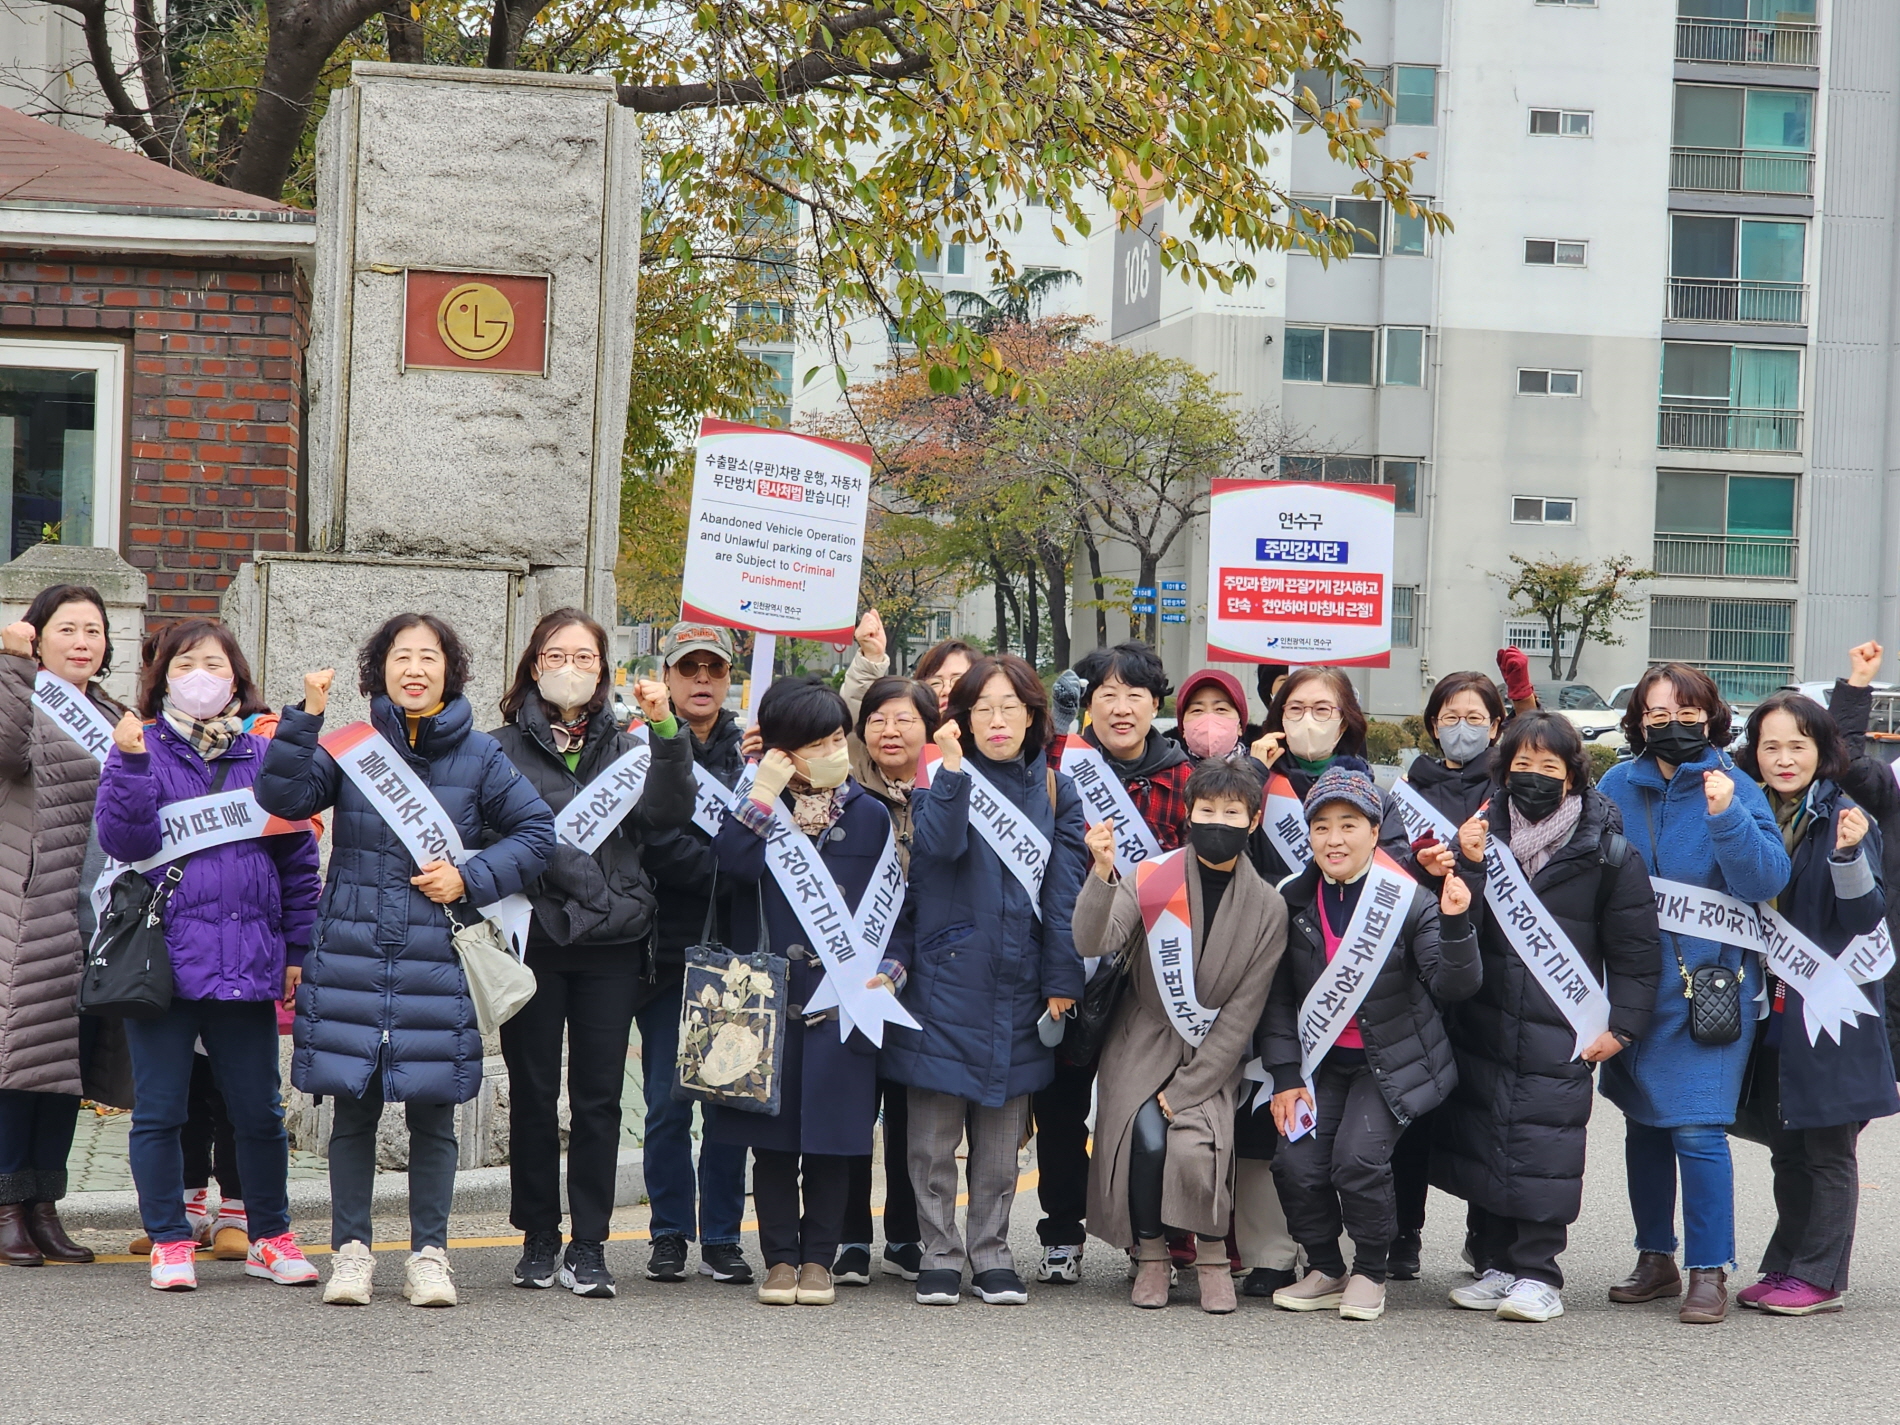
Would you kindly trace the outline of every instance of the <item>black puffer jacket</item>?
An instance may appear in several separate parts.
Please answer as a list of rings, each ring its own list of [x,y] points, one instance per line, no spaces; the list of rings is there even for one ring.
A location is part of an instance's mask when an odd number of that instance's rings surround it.
[[[646,939],[655,914],[655,894],[642,862],[643,843],[689,823],[695,803],[688,730],[682,725],[672,739],[652,737],[653,757],[640,799],[621,823],[591,855],[559,841],[545,870],[526,891],[536,909],[530,933],[529,955],[550,968],[587,968],[597,963],[603,947],[620,949]],[[529,780],[557,818],[581,790],[638,743],[619,729],[610,705],[603,705],[590,720],[582,752],[573,771],[555,747],[550,722],[540,698],[530,696],[514,720],[491,733],[515,767]]]
[[[1576,1058],[1575,1032],[1517,955],[1494,917],[1482,916],[1483,983],[1478,993],[1448,1016],[1458,1067],[1459,1085],[1436,1117],[1430,1181],[1436,1186],[1498,1215],[1550,1223],[1570,1223],[1578,1216],[1592,1093],[1591,1067]],[[1532,888],[1606,989],[1611,1004],[1610,1027],[1636,1040],[1648,1026],[1663,958],[1649,879],[1641,858],[1624,844],[1620,868],[1609,865],[1622,824],[1618,807],[1593,789],[1586,791],[1578,825],[1567,843],[1530,879]],[[1509,801],[1500,795],[1488,813],[1490,834],[1509,842]]]
[[[716,862],[711,837],[690,819],[686,824],[658,835],[647,845],[643,861],[656,889],[657,907],[651,938],[653,948],[652,977],[661,978],[680,972],[686,948],[702,942],[709,897],[713,891]],[[694,761],[728,788],[735,786],[744,770],[743,730],[730,711],[722,709],[705,743],[686,728],[682,733]],[[731,889],[721,882],[714,935],[723,938],[730,934]]]
[[[1412,761],[1403,780],[1454,827],[1461,826],[1492,796],[1492,752],[1488,750],[1475,760],[1453,769],[1440,760],[1423,754]],[[1421,869],[1406,835],[1404,824],[1389,796],[1386,819],[1381,831],[1381,845],[1422,884],[1436,893],[1442,890],[1442,879]],[[1459,874],[1473,893],[1474,901],[1484,893],[1483,867],[1461,860]],[[1394,849],[1399,842],[1404,842],[1403,851]]]
[[[1848,745],[1852,760],[1848,771],[1840,778],[1841,787],[1876,821],[1882,836],[1882,880],[1887,889],[1886,917],[1891,933],[1900,944],[1900,889],[1900,784],[1896,784],[1892,766],[1867,754],[1866,739],[1871,713],[1872,689],[1854,686],[1844,679],[1835,682],[1828,707]],[[1886,1029],[1892,1056],[1900,1064],[1900,965],[1896,965],[1884,981]]]
[[[1480,986],[1479,942],[1468,915],[1447,921],[1448,938],[1442,938],[1438,899],[1421,887],[1414,892],[1398,945],[1382,965],[1356,1015],[1370,1066],[1395,1117],[1404,1125],[1442,1103],[1457,1083],[1457,1070],[1438,1006],[1469,998]],[[1298,1085],[1301,1054],[1298,1024],[1301,1005],[1328,962],[1316,904],[1322,874],[1311,866],[1279,889],[1290,913],[1286,949],[1269,996],[1256,1042],[1278,1090]]]

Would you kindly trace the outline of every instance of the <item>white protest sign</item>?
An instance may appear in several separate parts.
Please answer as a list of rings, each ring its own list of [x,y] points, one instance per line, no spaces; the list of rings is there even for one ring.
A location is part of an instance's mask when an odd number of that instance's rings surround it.
[[[864,536],[874,454],[869,447],[705,417],[696,446],[695,479],[688,530],[682,592],[682,617],[731,627],[842,644],[849,642],[856,624]]]
[[[1395,487],[1379,485],[1257,480],[1213,480],[1209,519],[1209,592],[1208,658],[1217,660],[1387,667],[1390,660]]]

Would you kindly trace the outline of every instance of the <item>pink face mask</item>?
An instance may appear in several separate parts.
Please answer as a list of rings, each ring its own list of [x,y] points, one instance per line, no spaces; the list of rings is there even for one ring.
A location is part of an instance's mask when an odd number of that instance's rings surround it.
[[[1233,715],[1218,713],[1205,713],[1183,724],[1183,738],[1189,750],[1199,759],[1223,757],[1232,752],[1240,740],[1241,726],[1239,719]]]

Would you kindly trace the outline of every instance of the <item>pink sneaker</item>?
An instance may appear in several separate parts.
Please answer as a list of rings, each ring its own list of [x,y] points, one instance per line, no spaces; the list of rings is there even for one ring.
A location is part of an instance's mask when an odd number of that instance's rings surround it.
[[[194,1265],[195,1243],[188,1239],[154,1244],[150,1256],[152,1289],[164,1291],[194,1291],[197,1285]]]
[[[313,1285],[318,1281],[318,1269],[303,1254],[293,1234],[287,1232],[275,1237],[251,1242],[245,1266],[246,1274],[266,1279],[278,1284],[298,1286]]]
[[[1844,1304],[1843,1294],[1816,1286],[1794,1277],[1784,1277],[1781,1285],[1759,1299],[1758,1308],[1767,1313],[1791,1316],[1803,1316],[1841,1310]]]
[[[1792,1279],[1782,1273],[1766,1273],[1754,1284],[1739,1291],[1735,1299],[1740,1306],[1747,1308],[1758,1308],[1763,1297],[1779,1289]]]

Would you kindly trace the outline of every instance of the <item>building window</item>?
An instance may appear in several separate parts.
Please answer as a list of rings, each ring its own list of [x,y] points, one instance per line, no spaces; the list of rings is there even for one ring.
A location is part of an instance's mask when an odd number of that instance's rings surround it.
[[[1548,625],[1541,619],[1510,619],[1505,621],[1502,637],[1503,645],[1521,650],[1534,657],[1548,658],[1551,652],[1551,639]],[[1575,630],[1566,627],[1563,635],[1560,656],[1567,658],[1575,653]]]
[[[1663,356],[1659,444],[1665,448],[1799,451],[1801,435],[1801,349],[1665,341]]]
[[[1581,373],[1573,370],[1519,368],[1517,375],[1517,390],[1520,395],[1563,397],[1574,397],[1580,394]]]
[[[1283,380],[1293,382],[1321,382],[1324,378],[1324,354],[1326,333],[1324,328],[1298,327],[1288,326],[1284,331]]]
[[[1657,595],[1650,599],[1649,656],[1652,662],[1677,660],[1707,671],[1725,697],[1736,702],[1756,702],[1792,680],[1792,628],[1794,604],[1789,601],[1725,599]]]
[[[1372,385],[1374,380],[1374,350],[1376,339],[1376,328],[1329,328],[1327,334],[1326,381],[1330,384],[1357,385]]]
[[[1401,514],[1418,514],[1420,461],[1385,459],[1380,462],[1381,483],[1395,488],[1395,512]]]
[[[1407,648],[1416,646],[1416,620],[1420,600],[1417,586],[1393,585],[1391,590],[1392,596],[1392,645],[1396,648]]]
[[[1658,471],[1653,567],[1660,574],[1718,578],[1794,579],[1795,575],[1796,481],[1794,477],[1735,475],[1715,471]]]
[[[1811,91],[1678,83],[1675,87],[1671,174],[1672,188],[1719,192],[1808,194],[1812,189],[1813,135],[1812,117],[1813,95]]]
[[[1394,206],[1391,215],[1391,222],[1387,251],[1392,256],[1427,256],[1428,233],[1423,211],[1414,216],[1407,215]]]
[[[1679,320],[1718,322],[1767,322],[1800,324],[1806,321],[1805,222],[1678,213],[1671,216],[1669,317]]]
[[[44,542],[118,547],[125,350],[120,344],[0,339],[0,531],[5,531],[7,561]]]
[[[1380,256],[1382,248],[1385,206],[1383,201],[1344,197],[1302,196],[1293,199],[1300,207],[1352,226],[1352,256]],[[1316,226],[1296,208],[1294,222],[1309,232],[1317,232]]]
[[[1539,6],[1583,8],[1596,8],[1598,0],[1534,0],[1535,4]]]
[[[1512,523],[1574,525],[1576,500],[1567,498],[1527,497],[1514,497],[1512,503]]]
[[[752,409],[750,417],[754,423],[785,428],[790,426],[793,382],[794,352],[754,351],[749,354],[767,369],[767,390],[763,394],[768,398]]]
[[[1278,462],[1279,479],[1344,483],[1378,483],[1395,487],[1395,512],[1407,514],[1417,514],[1420,461],[1413,459],[1387,459],[1350,455],[1289,455],[1280,456]]]
[[[1592,112],[1549,109],[1530,109],[1530,132],[1535,136],[1591,137],[1592,128]]]
[[[1524,262],[1528,265],[1583,267],[1587,265],[1588,242],[1581,240],[1525,239]]]
[[[1395,92],[1395,123],[1403,125],[1429,126],[1436,124],[1436,70],[1432,67],[1396,66]]]
[[[1394,386],[1422,387],[1425,361],[1425,328],[1388,327],[1383,330],[1384,359],[1382,377],[1383,384]]]
[[[1383,384],[1414,386],[1423,385],[1425,342],[1425,328],[1308,327],[1291,325],[1284,329],[1283,380],[1291,382],[1322,382],[1339,385],[1368,386],[1380,383],[1374,376],[1382,369]]]

